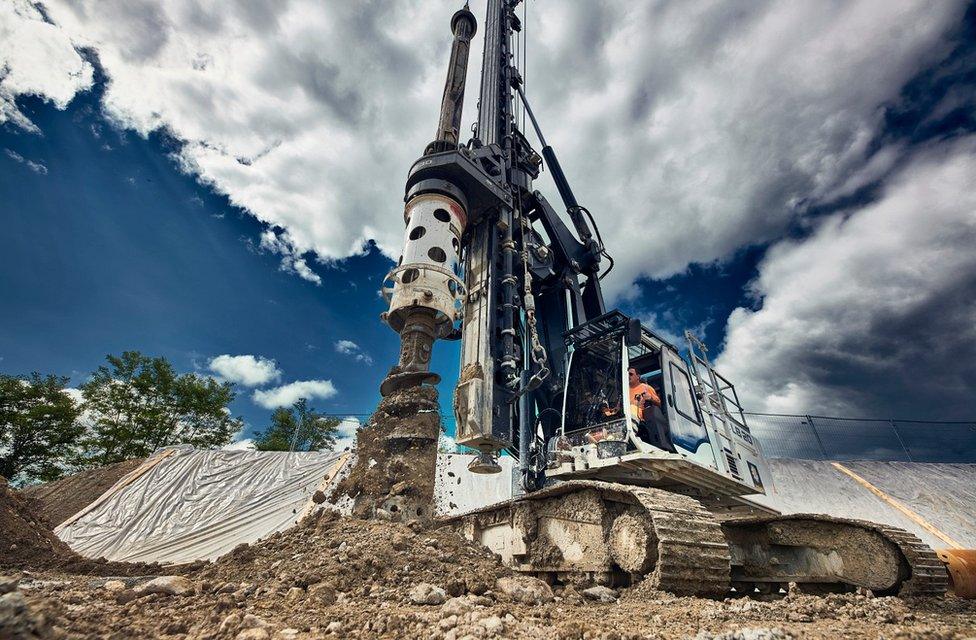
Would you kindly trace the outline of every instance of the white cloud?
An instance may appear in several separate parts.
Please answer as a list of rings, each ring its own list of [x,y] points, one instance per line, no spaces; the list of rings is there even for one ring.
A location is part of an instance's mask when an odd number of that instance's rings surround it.
[[[438,443],[438,451],[442,453],[458,453],[459,451],[458,445],[455,438],[447,434],[442,431],[439,436]]]
[[[0,68],[3,72],[0,76],[0,123],[12,122],[32,132],[38,132],[37,127],[16,107],[15,100],[20,95],[36,95],[52,102],[59,108],[64,108],[77,92],[90,89],[93,79],[93,67],[74,50],[69,33],[46,21],[40,10],[30,0],[8,0],[0,4]]]
[[[246,451],[255,450],[254,441],[252,438],[244,438],[230,443],[222,447],[223,450],[232,451]]]
[[[9,149],[4,149],[5,153],[8,157],[16,162],[23,164],[32,171],[45,176],[48,172],[48,168],[42,163],[26,159],[18,153]]]
[[[862,0],[842,3],[600,3],[578,0],[554,4],[529,3],[527,92],[582,202],[590,206],[619,265],[607,282],[610,294],[624,295],[637,277],[680,273],[689,263],[721,260],[743,246],[776,238],[816,200],[839,190],[861,165],[872,162],[869,143],[883,123],[881,105],[896,98],[905,81],[946,52],[945,33],[961,21],[966,3]],[[0,55],[14,61],[16,82],[5,82],[7,94],[40,93],[62,106],[73,92],[91,86],[91,69],[67,43],[94,49],[109,78],[102,106],[111,119],[144,135],[161,127],[186,143],[175,156],[181,167],[273,227],[261,244],[283,255],[282,268],[318,284],[307,255],[326,262],[359,253],[370,238],[392,257],[399,253],[402,229],[399,218],[404,171],[423,149],[433,131],[450,43],[448,20],[454,5],[407,0],[387,3],[255,2],[211,6],[188,0],[50,0],[44,4],[57,28],[47,23],[23,0],[3,9],[11,44]],[[475,120],[481,36],[473,41],[464,124]],[[34,31],[43,35],[44,50],[23,54],[33,46]],[[887,165],[883,158],[872,161],[878,171]],[[553,193],[546,177],[538,185]]]
[[[309,400],[318,399],[328,399],[334,397],[338,393],[331,380],[307,380],[305,381],[298,381],[265,390],[256,390],[252,396],[253,401],[264,408],[271,409],[289,406],[300,399],[305,398]]]
[[[356,441],[356,435],[358,430],[362,425],[358,418],[352,416],[348,416],[339,423],[334,451],[341,451],[354,448]]]
[[[972,381],[976,379],[976,195],[976,135],[923,153],[894,176],[879,201],[857,211],[836,213],[823,220],[807,240],[779,242],[766,254],[752,288],[762,305],[758,310],[736,309],[728,320],[726,345],[716,365],[734,381],[746,407],[758,411],[958,419],[971,419],[973,403]]]
[[[241,355],[233,356],[225,354],[212,358],[208,363],[208,368],[226,381],[237,383],[250,387],[261,386],[270,382],[279,380],[282,373],[274,360],[255,355]]]
[[[302,256],[301,250],[296,249],[294,245],[288,238],[288,233],[278,234],[271,229],[263,231],[260,238],[260,248],[281,254],[282,258],[280,267],[282,271],[293,273],[298,276],[317,285],[321,285],[321,277],[312,270]]]
[[[343,339],[336,342],[334,345],[336,352],[351,357],[358,362],[362,362],[368,366],[373,365],[373,358],[367,353],[356,343],[349,340]]]

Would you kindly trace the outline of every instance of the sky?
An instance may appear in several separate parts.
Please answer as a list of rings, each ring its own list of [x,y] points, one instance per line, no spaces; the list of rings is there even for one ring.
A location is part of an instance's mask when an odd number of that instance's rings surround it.
[[[383,2],[127,0],[3,0],[0,14],[0,372],[58,372],[79,386],[107,354],[132,349],[169,358],[179,370],[217,376],[238,384],[233,410],[248,423],[243,438],[266,426],[272,409],[305,395],[319,410],[342,415],[367,414],[377,404],[379,383],[397,356],[397,336],[378,319],[385,306],[377,290],[401,248],[403,179],[433,134],[450,44],[448,22],[457,2]],[[592,211],[618,266],[605,282],[608,301],[679,343],[686,327],[703,336],[720,371],[734,381],[747,409],[770,412],[911,419],[976,420],[976,7],[968,2],[621,2],[529,0],[526,17],[526,94],[580,201]],[[449,398],[458,366],[456,344],[438,343],[433,367],[444,376],[441,398]],[[480,32],[473,45],[463,123],[474,122],[481,50]],[[536,185],[556,202],[554,187],[545,172]],[[483,24],[484,0],[471,7]]]

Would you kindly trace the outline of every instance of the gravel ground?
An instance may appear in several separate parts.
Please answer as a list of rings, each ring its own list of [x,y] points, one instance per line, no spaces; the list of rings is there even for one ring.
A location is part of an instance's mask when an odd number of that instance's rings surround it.
[[[976,639],[976,602],[954,599],[873,598],[854,594],[821,597],[797,594],[720,600],[677,598],[638,586],[625,591],[567,586],[553,588],[533,578],[514,575],[485,550],[446,530],[382,521],[366,521],[316,514],[294,529],[238,549],[215,562],[181,576],[110,578],[91,578],[53,571],[15,572],[0,582],[0,639],[170,637],[175,638],[261,640],[301,638],[431,638],[448,640],[498,638],[672,638],[766,640],[801,638]]]

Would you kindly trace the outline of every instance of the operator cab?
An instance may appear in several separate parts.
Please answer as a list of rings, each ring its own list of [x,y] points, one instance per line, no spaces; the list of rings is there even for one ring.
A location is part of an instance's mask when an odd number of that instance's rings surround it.
[[[548,477],[600,479],[675,488],[687,486],[731,496],[764,492],[763,479],[769,476],[759,445],[750,433],[731,384],[716,373],[692,343],[692,358],[697,368],[690,368],[675,346],[616,310],[572,329],[566,335],[568,365],[561,429],[548,443]],[[628,369],[636,370],[638,380],[630,380]]]

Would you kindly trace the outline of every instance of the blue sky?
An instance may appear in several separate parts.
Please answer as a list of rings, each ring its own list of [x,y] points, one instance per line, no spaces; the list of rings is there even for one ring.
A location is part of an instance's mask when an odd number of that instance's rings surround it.
[[[232,409],[253,429],[264,427],[271,411],[251,397],[298,382],[320,386],[314,406],[333,414],[367,413],[377,403],[379,382],[396,357],[397,338],[378,318],[385,306],[376,291],[400,244],[403,177],[433,130],[449,42],[446,25],[453,6],[407,1],[374,5],[252,2],[217,9],[182,0],[152,0],[125,8],[109,3],[18,0],[0,9],[8,44],[0,45],[0,140],[0,372],[55,372],[79,385],[107,354],[129,349],[168,357],[180,370],[208,373],[211,359],[221,355],[273,359],[277,375],[240,391]],[[932,419],[976,418],[976,275],[973,176],[976,172],[976,44],[973,3],[902,1],[885,10],[868,1],[835,6],[782,3],[712,6],[690,3],[529,5],[530,47],[526,91],[582,202],[592,210],[619,265],[606,285],[610,301],[670,337],[689,327],[702,335],[750,408],[761,411]],[[458,361],[454,344],[438,343],[433,367],[443,375],[442,398],[449,398]],[[473,52],[468,87],[477,87],[480,40]],[[468,98],[463,121],[474,120],[475,99]],[[537,185],[556,201],[546,174]]]
[[[83,95],[62,111],[33,98],[20,105],[43,132],[39,135],[4,126],[0,134],[0,218],[6,233],[0,258],[0,289],[5,303],[0,308],[0,369],[8,373],[53,372],[70,377],[76,386],[108,355],[131,349],[169,358],[180,370],[208,373],[207,361],[220,354],[256,354],[276,360],[284,383],[300,380],[332,380],[339,394],[313,403],[321,410],[341,414],[369,412],[378,398],[378,385],[397,350],[396,335],[378,320],[385,307],[376,292],[391,263],[374,250],[330,267],[319,267],[320,287],[279,269],[279,258],[257,246],[262,225],[178,170],[169,156],[173,143],[156,134],[146,139],[114,129],[99,115],[95,96]],[[271,412],[250,400],[252,390],[241,386],[233,410],[254,427],[264,427]],[[335,350],[339,339],[365,345],[373,367]],[[441,347],[438,368],[448,372],[454,363],[454,352]],[[45,168],[32,170],[27,160]]]

